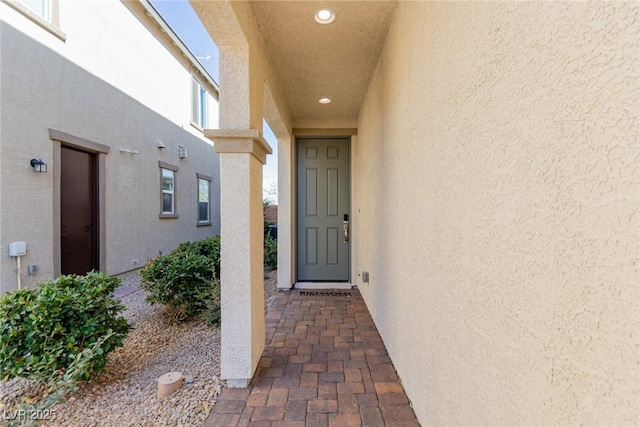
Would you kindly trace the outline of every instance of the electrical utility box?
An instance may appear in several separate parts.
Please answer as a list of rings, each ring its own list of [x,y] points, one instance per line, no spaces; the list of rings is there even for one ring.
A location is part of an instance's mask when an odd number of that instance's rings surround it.
[[[20,257],[26,255],[27,251],[27,249],[26,242],[14,242],[9,244],[9,256],[14,257]]]

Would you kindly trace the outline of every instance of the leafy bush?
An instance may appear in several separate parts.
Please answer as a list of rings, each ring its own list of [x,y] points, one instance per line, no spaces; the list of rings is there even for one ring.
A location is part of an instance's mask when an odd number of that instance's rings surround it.
[[[277,268],[277,241],[268,235],[265,235],[264,240],[264,263],[266,268],[275,269]]]
[[[207,302],[207,313],[206,315],[208,325],[219,326],[221,321],[221,300],[220,294],[221,290],[220,285],[220,280],[216,279],[213,283],[212,296]]]
[[[215,289],[217,276],[220,270],[220,239],[218,235],[201,241],[182,243],[172,252],[152,260],[140,273],[143,279],[142,287],[150,293],[146,300],[152,303],[159,303],[167,305],[175,312],[175,317],[180,320],[195,317],[207,309]]]
[[[0,298],[0,364],[3,381],[16,377],[30,378],[42,382],[55,382],[61,378],[88,379],[93,373],[103,370],[108,360],[108,353],[121,345],[132,326],[123,318],[117,315],[126,308],[112,296],[121,279],[109,277],[103,272],[92,272],[84,276],[70,275],[40,284],[39,288],[11,291]],[[73,366],[73,373],[68,371]]]
[[[220,236],[216,235],[202,240],[191,242],[182,242],[173,252],[194,252],[208,258],[212,261],[215,275],[216,278],[220,278],[221,250],[220,244],[221,244]]]

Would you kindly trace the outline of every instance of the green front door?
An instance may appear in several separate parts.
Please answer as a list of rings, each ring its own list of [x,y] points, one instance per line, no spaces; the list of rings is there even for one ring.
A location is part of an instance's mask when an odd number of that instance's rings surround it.
[[[350,138],[298,138],[297,150],[297,281],[349,281],[349,274],[350,241],[349,236],[350,148]]]

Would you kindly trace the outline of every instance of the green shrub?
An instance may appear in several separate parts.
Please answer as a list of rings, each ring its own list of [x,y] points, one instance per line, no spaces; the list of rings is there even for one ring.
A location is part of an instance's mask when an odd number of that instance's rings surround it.
[[[198,315],[208,308],[209,303],[215,290],[215,280],[220,269],[220,239],[218,235],[201,241],[182,243],[172,252],[152,260],[140,273],[143,279],[142,287],[150,293],[146,301],[168,305],[174,312],[177,319],[188,319]]]
[[[221,240],[219,235],[192,242],[182,242],[173,252],[194,252],[208,258],[212,261],[215,275],[216,278],[220,278],[220,265],[221,261],[220,244]]]
[[[266,268],[273,269],[277,269],[277,241],[271,237],[265,234],[264,243],[264,264]]]
[[[73,366],[73,379],[88,379],[93,373],[103,370],[108,360],[108,353],[121,345],[132,326],[123,318],[117,315],[126,308],[112,296],[121,279],[109,277],[103,272],[92,272],[84,276],[70,275],[39,284],[39,288],[11,291],[0,298],[0,363],[2,379],[6,381],[15,377],[29,378],[42,382],[56,381],[63,377],[68,369]]]
[[[268,237],[269,232],[269,228],[271,225],[275,225],[273,222],[263,221],[263,233],[266,239],[267,235]]]
[[[207,302],[207,313],[206,311],[207,324],[215,326],[219,326],[221,321],[221,305],[220,294],[221,290],[220,285],[220,280],[216,279],[213,283],[213,286],[211,298]]]

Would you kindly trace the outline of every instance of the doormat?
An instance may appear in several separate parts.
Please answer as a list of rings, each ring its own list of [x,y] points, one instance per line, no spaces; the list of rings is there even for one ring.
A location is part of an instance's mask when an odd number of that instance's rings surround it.
[[[301,290],[298,295],[302,297],[319,297],[323,298],[327,297],[350,298],[352,297],[352,291],[336,290],[326,290],[328,291],[320,290]]]

